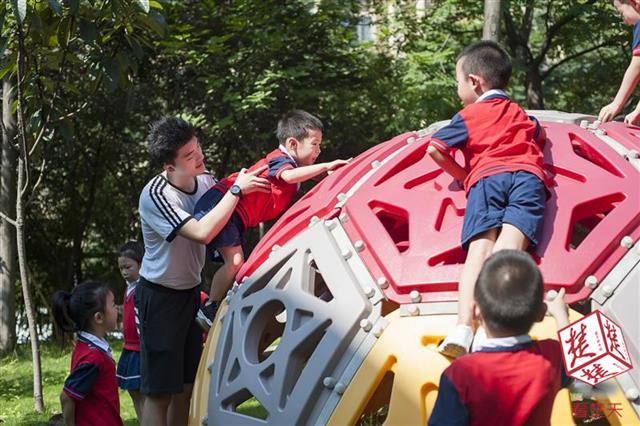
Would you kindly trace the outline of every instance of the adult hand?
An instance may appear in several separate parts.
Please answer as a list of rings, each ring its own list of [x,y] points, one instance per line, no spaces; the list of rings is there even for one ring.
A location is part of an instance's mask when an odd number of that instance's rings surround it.
[[[599,112],[598,120],[602,123],[608,122],[614,119],[617,114],[621,111],[621,107],[617,105],[612,102],[601,109],[600,114]]]
[[[236,179],[235,184],[239,186],[244,196],[253,192],[270,192],[270,183],[267,179],[259,177],[260,174],[267,170],[268,165],[265,165],[251,172],[247,172],[245,168],[241,169]]]

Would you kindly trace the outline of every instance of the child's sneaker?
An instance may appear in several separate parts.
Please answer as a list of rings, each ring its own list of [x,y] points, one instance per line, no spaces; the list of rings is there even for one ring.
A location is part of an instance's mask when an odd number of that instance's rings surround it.
[[[449,333],[438,348],[439,353],[452,358],[456,358],[465,354],[468,353],[471,346],[474,335],[473,330],[470,326],[459,324],[455,328],[450,334]]]
[[[195,319],[197,324],[206,332],[210,330],[218,308],[217,302],[212,302],[202,305],[198,311]]]

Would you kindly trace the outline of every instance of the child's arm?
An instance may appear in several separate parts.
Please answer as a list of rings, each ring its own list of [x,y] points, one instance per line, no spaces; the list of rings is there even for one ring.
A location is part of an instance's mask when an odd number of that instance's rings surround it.
[[[629,65],[625,73],[620,87],[613,101],[601,109],[598,118],[601,122],[607,122],[612,120],[622,109],[635,88],[640,78],[640,56],[633,56]]]
[[[640,102],[639,102],[635,109],[630,113],[625,116],[624,121],[626,124],[633,125],[637,122],[640,121]]]
[[[428,153],[435,162],[446,172],[450,175],[462,185],[467,175],[467,171],[457,163],[450,155],[443,153],[432,145],[429,145],[427,149]]]
[[[289,184],[294,184],[303,182],[323,173],[332,171],[349,163],[347,160],[342,160],[338,159],[331,162],[314,164],[308,166],[304,166],[283,170],[280,174],[280,178],[285,182]]]
[[[62,409],[63,418],[66,426],[75,426],[75,401],[71,398],[63,391],[60,395],[60,401]]]
[[[229,192],[227,192],[216,206],[199,220],[191,219],[179,228],[178,234],[184,237],[203,244],[207,244],[219,233],[229,220],[238,202],[238,198]],[[247,172],[243,169],[239,174],[235,182],[241,188],[243,195],[255,192],[270,192],[270,184],[268,180],[257,176],[268,169],[266,165],[251,172]]]
[[[545,304],[547,305],[547,312],[555,319],[558,329],[562,329],[570,324],[567,305],[564,300],[565,290],[566,289],[562,288],[554,299],[550,300],[545,300]]]

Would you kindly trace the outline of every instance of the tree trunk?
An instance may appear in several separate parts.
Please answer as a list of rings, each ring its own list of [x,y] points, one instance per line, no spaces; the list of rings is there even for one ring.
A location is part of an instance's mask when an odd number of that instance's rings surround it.
[[[544,109],[544,96],[542,86],[542,80],[537,66],[526,69],[525,82],[527,93],[527,106],[531,109]]]
[[[14,226],[6,221],[0,219],[0,352],[8,352],[14,349],[16,341],[15,289],[16,263],[17,258]],[[15,132],[15,120],[11,111],[11,96],[13,87],[9,80],[5,77],[2,90],[2,118],[6,131],[2,135],[0,179],[0,210],[11,218],[15,218],[16,196],[16,184],[15,180],[16,160],[16,152],[13,147]]]
[[[500,17],[501,11],[501,0],[484,0],[484,12],[483,39],[499,42]]]
[[[41,413],[44,408],[42,389],[41,364],[40,356],[39,339],[37,333],[35,313],[32,301],[30,286],[28,281],[26,251],[25,246],[24,215],[22,202],[23,197],[18,193],[16,206],[16,233],[20,278],[31,343],[31,347],[33,368],[33,384],[34,406],[36,412]],[[24,159],[20,157],[18,160],[18,192],[24,186],[25,166]]]

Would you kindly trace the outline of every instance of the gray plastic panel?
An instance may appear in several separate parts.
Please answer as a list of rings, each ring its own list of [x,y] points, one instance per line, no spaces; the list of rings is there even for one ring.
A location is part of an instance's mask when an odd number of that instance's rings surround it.
[[[316,423],[321,413],[324,418],[333,411],[341,393],[331,385],[326,387],[322,382],[327,376],[339,380],[353,359],[365,358],[360,352],[367,352],[376,340],[370,338],[373,327],[362,327],[361,323],[376,325],[380,317],[381,293],[357,256],[357,252],[336,220],[330,227],[319,222],[273,253],[267,261],[233,293],[229,301],[229,309],[221,320],[223,325],[212,368],[207,423],[213,425],[239,424],[282,425]],[[265,420],[236,413],[237,406],[252,398],[257,399],[267,413]]]
[[[640,388],[640,258],[637,248],[640,243],[636,243],[636,247],[630,250],[621,261],[608,275],[592,296],[593,309],[598,309],[608,316],[622,328],[625,340],[633,365],[633,369],[615,378],[626,395],[638,395]],[[638,416],[640,417],[640,398],[629,399]]]

